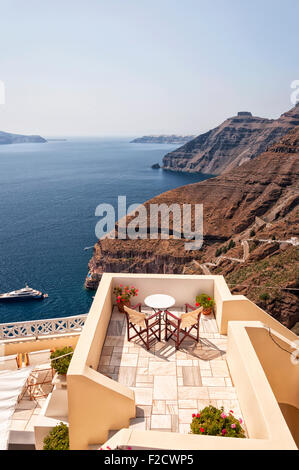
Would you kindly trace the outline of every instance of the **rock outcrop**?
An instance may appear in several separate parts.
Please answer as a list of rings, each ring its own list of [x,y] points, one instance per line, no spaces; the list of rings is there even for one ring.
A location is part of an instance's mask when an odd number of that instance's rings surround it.
[[[219,126],[197,137],[181,147],[165,155],[163,159],[163,166],[164,170],[191,172],[198,172],[217,175],[230,170],[247,162],[266,150],[271,145],[277,141],[293,128],[299,124],[299,102],[294,108],[283,114],[278,120],[273,120],[252,116],[251,112],[239,112],[238,115],[228,119]]]
[[[260,305],[288,327],[292,327],[299,319],[298,298],[295,290],[289,290],[289,286],[298,285],[298,247],[291,243],[281,243],[281,240],[294,240],[299,236],[298,195],[299,165],[299,126],[290,132],[276,144],[254,159],[228,173],[197,183],[184,186],[164,193],[146,202],[145,205],[148,209],[150,204],[188,204],[203,204],[204,228],[204,243],[201,250],[185,251],[185,239],[176,239],[172,236],[168,239],[102,239],[95,246],[93,256],[89,264],[89,273],[86,279],[86,288],[96,288],[103,272],[178,273],[203,273],[202,264],[206,263],[212,273],[224,275],[234,291],[243,293]],[[250,254],[243,262],[239,259],[243,250],[242,241],[254,238],[249,242]],[[226,251],[225,257],[217,257],[215,252],[224,247]],[[147,218],[147,232],[150,231],[151,220]],[[170,215],[170,234],[173,227],[173,221]],[[192,215],[192,230],[195,226],[194,213]],[[264,294],[271,285],[269,298]],[[229,240],[235,241],[229,248]],[[127,222],[132,221],[132,216],[127,218]]]
[[[47,142],[47,140],[38,135],[31,135],[29,136],[16,134],[8,133],[0,131],[0,145],[8,144],[25,143],[43,143]]]

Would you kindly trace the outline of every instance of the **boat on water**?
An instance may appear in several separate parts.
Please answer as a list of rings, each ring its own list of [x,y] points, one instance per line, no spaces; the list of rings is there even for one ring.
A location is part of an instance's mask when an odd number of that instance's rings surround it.
[[[0,294],[0,302],[7,301],[14,301],[35,300],[41,300],[48,297],[48,294],[45,294],[40,291],[30,288],[27,284],[24,288],[6,293]]]

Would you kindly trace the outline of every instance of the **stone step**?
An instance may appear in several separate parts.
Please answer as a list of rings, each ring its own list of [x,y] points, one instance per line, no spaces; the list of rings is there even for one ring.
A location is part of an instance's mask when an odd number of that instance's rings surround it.
[[[140,417],[138,418],[134,418],[130,420],[130,422],[129,429],[136,430],[146,430],[146,422],[144,417]]]
[[[130,419],[130,422],[129,429],[138,430],[146,430],[146,425],[145,418],[143,417],[137,417],[139,418],[134,418]],[[108,434],[108,440],[112,438],[119,430],[110,430]]]

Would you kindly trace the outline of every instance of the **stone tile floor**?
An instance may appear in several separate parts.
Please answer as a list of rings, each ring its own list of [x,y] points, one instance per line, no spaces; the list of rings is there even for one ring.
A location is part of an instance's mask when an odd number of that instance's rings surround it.
[[[36,398],[31,401],[27,390],[22,398],[16,406],[10,425],[10,430],[23,431],[34,431],[34,426],[44,404],[46,400],[46,397]],[[38,367],[41,367],[41,369],[50,367],[50,362],[48,363],[50,351],[42,351],[38,352],[29,353],[30,365]],[[17,370],[15,356],[5,358],[1,363],[0,368],[2,370]],[[34,395],[48,394],[52,391],[53,387],[51,383],[45,383],[34,387]],[[35,373],[38,382],[48,382],[53,379],[51,371],[45,370],[41,370]]]
[[[172,341],[155,343],[148,352],[138,337],[131,342],[127,341],[125,316],[114,307],[111,317],[106,338],[100,359],[98,371],[109,377],[130,387],[135,393],[137,419],[133,420],[131,427],[141,429],[189,433],[192,414],[211,404],[217,407],[223,406],[226,411],[232,410],[237,418],[242,417],[234,386],[233,386],[226,360],[227,337],[219,334],[214,316],[202,316],[200,323],[200,343],[185,340],[177,352]],[[169,309],[173,314],[180,314],[183,310]],[[152,313],[145,306],[142,311]],[[164,339],[164,332],[162,328],[162,339]]]

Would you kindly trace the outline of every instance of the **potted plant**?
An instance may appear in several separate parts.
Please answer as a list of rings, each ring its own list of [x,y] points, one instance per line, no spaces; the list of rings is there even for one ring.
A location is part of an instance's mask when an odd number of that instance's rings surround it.
[[[206,315],[210,315],[213,311],[215,303],[214,299],[206,294],[202,293],[196,297],[196,305],[197,307],[202,306],[203,308],[203,314]]]
[[[129,306],[131,305],[130,298],[138,295],[138,289],[136,289],[133,285],[130,289],[129,286],[123,286],[121,283],[120,285],[115,287],[113,291],[116,297],[116,300],[119,312],[125,313],[124,312],[124,305]]]
[[[238,419],[233,416],[233,412],[231,409],[228,414],[224,412],[223,406],[219,409],[212,406],[207,406],[198,413],[192,415],[192,421],[190,425],[192,435],[193,434],[197,434],[217,436],[228,437],[245,438],[245,432],[241,425],[242,419]]]
[[[50,432],[44,439],[44,443],[43,450],[69,450],[69,430],[67,425],[60,421],[59,425],[55,426]]]
[[[67,372],[73,353],[73,348],[71,347],[64,347],[64,348],[53,351],[50,356],[51,362],[53,368],[57,373],[59,375],[65,376]]]

